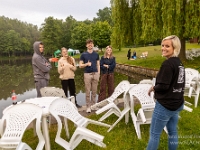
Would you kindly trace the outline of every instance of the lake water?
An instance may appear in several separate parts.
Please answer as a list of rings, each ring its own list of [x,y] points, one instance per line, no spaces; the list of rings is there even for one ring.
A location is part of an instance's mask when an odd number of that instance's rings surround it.
[[[31,59],[22,59],[20,60],[1,60],[0,63],[0,113],[0,117],[2,117],[2,113],[3,109],[12,104],[11,96],[12,92],[14,89],[17,95],[17,101],[21,101],[27,99],[36,97],[36,93],[33,76],[32,69]],[[84,88],[83,73],[83,69],[78,68],[75,74],[76,91],[77,95],[77,101],[79,105],[85,105],[85,95]],[[61,88],[61,85],[58,72],[57,71],[57,66],[56,68],[52,62],[52,64],[53,68],[51,69],[50,74],[51,78],[49,84],[49,86],[57,87]],[[140,80],[146,78],[142,76],[137,76],[133,78],[131,78],[125,75],[120,74],[116,72],[115,73],[115,87],[120,81],[125,80],[129,80],[130,83],[138,83]]]

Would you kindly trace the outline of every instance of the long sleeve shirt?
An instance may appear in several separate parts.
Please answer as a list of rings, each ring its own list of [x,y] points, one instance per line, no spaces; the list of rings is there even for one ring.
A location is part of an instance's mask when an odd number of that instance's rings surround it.
[[[116,65],[115,58],[116,57],[108,58],[104,58],[104,56],[102,56],[100,62],[100,69],[102,74],[109,73],[113,73]],[[104,67],[104,65],[108,65],[110,67],[106,68],[108,67]]]

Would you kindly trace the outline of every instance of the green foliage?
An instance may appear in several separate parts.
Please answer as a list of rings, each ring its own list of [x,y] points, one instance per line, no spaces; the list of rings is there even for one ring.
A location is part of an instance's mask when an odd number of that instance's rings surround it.
[[[161,1],[153,0],[149,1],[145,0],[140,0],[139,5],[139,6],[141,10],[142,34],[141,39],[144,40],[145,43],[150,42],[152,42],[160,38],[161,36],[161,32],[159,32],[161,29],[163,22],[162,24],[162,20],[161,15],[157,15],[162,13],[160,8],[161,4]],[[135,15],[134,13],[133,15]]]
[[[71,43],[70,43],[72,31],[77,21],[71,16],[67,17],[65,20],[65,22],[63,22],[63,38],[61,39],[62,43],[62,47],[63,46],[67,48],[76,48],[74,47],[73,47]]]
[[[89,38],[91,38],[91,26],[90,24],[88,25],[82,22],[78,23],[77,24],[73,29],[72,31],[70,43],[74,46],[72,47],[75,47],[83,51],[85,48],[86,50],[86,40]]]
[[[97,22],[94,24],[92,24],[92,37],[95,42],[95,45],[98,45],[99,48],[103,48],[107,46],[108,45],[110,45],[110,39],[111,31],[111,27],[108,23],[107,21],[103,22]]]
[[[32,45],[35,40],[39,40],[40,36],[40,33],[37,26],[30,24],[25,23],[27,22],[22,22],[16,19],[10,19],[6,17],[2,16],[0,16],[0,55],[3,56],[9,56],[9,58],[12,54],[13,56],[26,55],[31,53],[32,55],[33,50]]]
[[[113,25],[111,17],[111,8],[106,7],[103,9],[99,9],[99,12],[98,10],[97,15],[98,17],[93,19],[94,22],[98,22],[98,21],[102,22],[107,21],[109,24],[110,25],[112,26]]]
[[[181,60],[186,61],[185,54],[185,38],[200,37],[200,32],[199,27],[200,21],[199,17],[200,11],[200,5],[199,0],[160,0],[162,1],[156,0],[132,0],[130,4],[131,4],[131,9],[128,4],[130,0],[111,0],[112,17],[114,24],[112,35],[111,39],[113,47],[120,49],[123,46],[137,44],[142,42],[144,44],[156,41],[161,39],[164,37],[171,35],[177,35],[181,40],[181,49],[180,56]]]
[[[42,32],[41,32],[43,43],[44,41],[45,47],[45,53],[53,55],[54,51],[61,48],[62,47],[61,43],[63,35],[62,28],[62,20],[54,19],[53,17],[49,17],[45,19],[45,23],[44,23],[42,28],[41,29]]]
[[[126,0],[111,0],[112,14],[112,19],[114,24],[111,38],[111,42],[112,46],[121,50],[121,48],[126,44],[124,43],[129,43],[129,40],[133,40],[129,38],[131,36],[126,36],[130,33],[131,33],[129,29],[130,29],[130,22],[129,18],[130,16],[129,11],[128,4]]]
[[[199,0],[191,0],[187,1],[186,9],[185,12],[186,12],[184,18],[185,16],[185,32],[184,36],[187,37],[199,37],[200,35],[199,25],[200,23],[200,4]]]

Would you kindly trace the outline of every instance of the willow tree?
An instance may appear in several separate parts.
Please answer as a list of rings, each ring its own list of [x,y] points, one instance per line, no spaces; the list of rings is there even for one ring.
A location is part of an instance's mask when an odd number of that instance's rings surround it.
[[[200,30],[198,30],[198,27],[200,23],[200,18],[199,20],[200,12],[200,1],[198,0],[164,0],[160,1],[154,0],[149,1],[147,0],[139,0],[142,11],[146,8],[150,9],[154,8],[154,11],[160,7],[160,11],[156,11],[158,12],[157,14],[151,13],[147,11],[143,11],[142,16],[142,27],[143,29],[149,27],[151,27],[147,30],[143,30],[142,38],[145,39],[151,39],[162,38],[169,35],[176,35],[180,38],[181,42],[181,51],[179,56],[182,60],[186,60],[185,53],[186,48],[185,45],[186,38],[194,37],[198,37],[200,34]],[[151,19],[156,21],[157,16],[161,16],[162,20],[157,24],[156,24],[152,22],[148,22],[150,18]],[[153,34],[145,34],[150,32]],[[153,32],[158,32],[154,35]],[[156,28],[156,30],[153,29]]]
[[[126,0],[111,0],[112,18],[114,24],[112,32],[111,40],[112,46],[119,49],[120,50],[122,46],[126,45],[126,43],[129,43],[129,36],[132,35],[128,33],[131,33],[131,30],[129,30],[131,26],[130,25],[130,17],[129,13],[130,11],[128,7],[128,4]]]
[[[139,6],[138,0],[131,0],[133,1],[125,0],[111,0],[112,19],[114,24],[112,32],[111,40],[112,46],[121,48],[123,46],[132,46],[138,44],[140,44],[142,40],[141,37],[142,30],[141,25],[142,27],[141,14],[141,10]]]
[[[53,55],[54,51],[61,48],[62,46],[62,44],[63,30],[62,26],[63,28],[63,21],[58,19],[54,19],[53,17],[49,17],[45,19],[45,23],[41,24],[43,25],[41,29],[39,30],[41,30],[42,40],[44,42],[45,48],[45,53]]]
[[[125,9],[117,9],[122,6],[118,6],[122,3],[130,3],[133,10],[137,9],[139,11],[132,11],[133,13],[131,14],[133,21],[135,20],[141,25],[141,32],[134,31],[134,27],[140,28],[135,22],[131,23],[133,28],[129,28],[132,32],[133,37],[133,41],[135,41],[135,37],[139,37],[140,41],[144,41],[146,43],[152,42],[162,38],[166,36],[175,34],[180,38],[181,42],[181,51],[179,56],[182,60],[186,60],[185,53],[185,39],[188,38],[199,37],[200,33],[199,27],[200,21],[200,0],[112,0],[112,12],[115,17],[113,17],[115,20],[115,28],[118,28],[119,32],[123,38],[125,36],[121,29],[117,27],[123,23],[124,24],[130,23],[128,19],[126,19],[130,17],[121,18],[114,14],[120,13],[127,14]],[[122,43],[126,43],[125,42],[122,37]],[[112,34],[116,36],[116,32]],[[142,17],[137,17],[140,16]]]

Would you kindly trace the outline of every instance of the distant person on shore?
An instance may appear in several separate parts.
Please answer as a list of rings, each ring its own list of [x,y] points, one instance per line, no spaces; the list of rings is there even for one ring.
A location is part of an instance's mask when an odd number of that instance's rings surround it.
[[[88,39],[86,42],[87,51],[81,54],[80,59],[79,66],[80,68],[84,68],[84,81],[85,85],[86,103],[86,108],[87,106],[86,112],[89,113],[91,112],[91,106],[95,104],[96,102],[97,87],[98,85],[100,73],[100,67],[99,54],[98,54],[94,51],[93,50],[94,45],[92,39]],[[90,95],[90,90],[91,92],[91,96]],[[90,100],[90,96],[91,98]]]
[[[75,73],[74,73],[76,70],[77,69],[75,63],[75,59],[73,57],[69,56],[68,55],[68,50],[64,47],[62,48],[61,49],[61,53],[62,57],[59,59],[58,64],[58,73],[60,74],[59,78],[61,79],[62,90],[63,89],[66,96],[67,98],[68,96],[68,89],[69,91],[70,96],[74,96],[75,98],[75,103],[77,108],[79,108],[82,106],[78,105],[76,98],[76,91],[74,77],[75,77]]]
[[[37,97],[41,97],[40,89],[44,87],[48,86],[49,81],[50,77],[49,72],[52,67],[50,62],[48,62],[52,60],[50,58],[49,61],[43,56],[44,46],[42,42],[40,41],[36,41],[33,45],[34,53],[32,59],[33,74],[34,76],[35,86],[37,93]]]
[[[136,57],[136,51],[134,50],[133,52],[132,59],[134,59],[135,61]]]
[[[100,86],[100,90],[98,98],[98,102],[99,102],[107,98],[108,97],[110,97],[114,91],[114,70],[116,65],[115,58],[112,54],[112,48],[111,46],[107,46],[103,56],[101,57],[100,64],[101,75]],[[108,95],[106,95],[107,87],[108,89]]]
[[[152,86],[149,90],[149,96],[153,90],[155,94],[156,103],[152,117],[150,128],[150,138],[148,143],[147,150],[157,150],[159,144],[160,136],[165,126],[166,126],[168,133],[168,150],[176,150],[178,146],[178,138],[177,127],[179,116],[179,112],[183,109],[184,103],[184,99],[185,77],[185,69],[181,61],[178,56],[180,52],[181,47],[181,43],[178,37],[174,35],[172,35],[163,39],[161,45],[162,55],[167,58],[162,64],[156,77],[156,81],[155,86]]]
[[[127,55],[129,61],[131,57],[131,49],[129,49]]]

